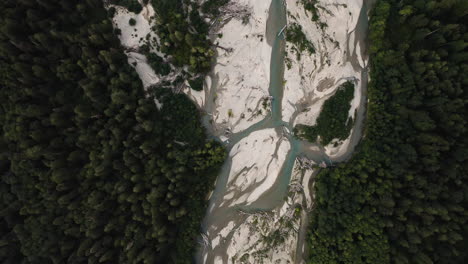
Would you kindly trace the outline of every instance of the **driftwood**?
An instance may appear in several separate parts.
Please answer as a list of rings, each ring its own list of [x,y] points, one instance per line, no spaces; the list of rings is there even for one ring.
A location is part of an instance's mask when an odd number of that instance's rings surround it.
[[[233,50],[233,48],[226,48],[221,46],[217,44],[214,44],[215,47],[218,48],[222,49],[228,53],[231,53]]]
[[[212,22],[210,25],[210,32],[219,32],[222,27],[226,24],[232,19],[238,19],[246,23],[248,22],[252,14],[251,7],[245,5],[241,5],[232,1],[220,8],[220,16],[212,18]]]

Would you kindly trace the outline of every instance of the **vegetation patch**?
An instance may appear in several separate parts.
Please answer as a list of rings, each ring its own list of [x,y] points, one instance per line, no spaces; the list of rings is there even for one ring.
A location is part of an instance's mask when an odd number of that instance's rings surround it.
[[[146,56],[149,64],[155,72],[164,76],[170,73],[171,69],[177,68],[181,70],[176,74],[185,79],[190,79],[194,76],[204,79],[207,73],[211,68],[211,63],[215,53],[214,46],[208,36],[209,26],[205,19],[219,15],[219,9],[228,2],[228,0],[218,1],[206,1],[201,5],[196,1],[166,0],[152,0],[152,4],[156,14],[152,19],[153,26],[152,30],[159,38],[151,37],[151,33],[146,36],[145,44],[138,51]],[[196,90],[202,89],[204,85],[200,85],[200,80],[192,80],[191,85]],[[155,49],[164,55],[160,56],[151,51]]]
[[[228,0],[208,0],[204,2],[201,7],[201,11],[206,14],[208,14],[213,17],[216,17],[220,15],[220,9],[230,1]]]
[[[314,53],[315,53],[315,48],[313,44],[310,40],[308,40],[306,36],[302,30],[302,26],[296,23],[292,23],[294,24],[289,25],[287,30],[286,33],[286,40],[294,44],[294,46],[296,53],[297,59],[300,60],[301,53],[305,51],[307,51],[310,55]]]
[[[161,52],[171,58],[170,61],[175,67],[181,67],[188,66],[188,70],[192,73],[197,74],[206,74],[211,68],[211,61],[215,53],[212,47],[212,43],[208,38],[208,25],[201,16],[199,10],[200,7],[195,3],[190,3],[191,11],[189,12],[187,6],[180,1],[159,1],[153,0],[153,5],[157,14],[156,24],[153,29],[160,39],[160,45],[149,43]]]
[[[323,7],[318,5],[319,0],[301,0],[301,2],[306,10],[310,12],[312,15],[312,21],[318,24],[319,28],[323,30],[328,26],[325,22],[320,19],[319,8],[330,15],[332,15],[332,13]],[[337,4],[337,6],[341,6],[346,8],[348,6],[345,4]]]
[[[350,82],[346,82],[339,87],[335,95],[326,101],[323,106],[317,121],[316,125],[312,126],[302,125],[297,125],[294,129],[295,135],[311,142],[317,141],[317,137],[320,136],[322,146],[323,145],[327,145],[335,139],[344,140],[349,136],[353,123],[353,119],[348,116],[351,106],[351,102],[354,97],[354,84]]]
[[[137,14],[138,14],[142,11],[142,7],[138,0],[110,0],[110,3],[116,5],[124,7],[128,10]]]
[[[146,56],[147,60],[147,61],[150,66],[155,72],[156,73],[161,75],[164,76],[168,75],[171,71],[171,67],[170,63],[166,62],[165,61],[165,60],[155,53],[150,51],[150,46],[148,45],[142,45],[144,46],[140,47],[139,52],[140,52]]]
[[[318,1],[319,0],[301,0],[301,2],[306,10],[312,13],[312,21],[317,22],[319,21],[319,14],[317,5]]]
[[[199,77],[188,81],[190,86],[193,90],[200,91],[204,90],[203,89],[204,83],[204,76],[201,76]]]

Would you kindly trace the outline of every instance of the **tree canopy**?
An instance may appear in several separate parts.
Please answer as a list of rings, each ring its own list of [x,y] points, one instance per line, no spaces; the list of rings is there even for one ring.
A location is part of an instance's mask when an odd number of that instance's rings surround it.
[[[371,82],[369,88],[369,107],[365,138],[359,153],[350,162],[320,173],[316,180],[316,207],[313,211],[309,239],[310,257],[308,263],[393,263],[402,264],[455,263],[467,263],[468,227],[468,134],[467,129],[468,103],[468,30],[468,1],[446,0],[435,1],[391,0],[379,0],[373,10],[370,25],[371,57]]]
[[[190,263],[206,205],[205,197],[213,185],[217,171],[224,159],[225,151],[218,143],[207,140],[197,109],[185,95],[171,93],[172,84],[145,90],[134,69],[130,66],[117,37],[113,33],[112,24],[101,0],[40,0],[8,0],[0,2],[0,97],[2,101],[0,111],[0,263]],[[155,100],[162,105],[156,108]]]

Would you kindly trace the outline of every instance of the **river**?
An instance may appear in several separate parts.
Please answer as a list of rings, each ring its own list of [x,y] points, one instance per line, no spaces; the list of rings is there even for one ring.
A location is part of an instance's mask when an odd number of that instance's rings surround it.
[[[269,94],[273,99],[271,105],[271,114],[261,121],[238,133],[231,134],[225,148],[229,151],[240,141],[256,131],[274,128],[278,134],[288,131],[285,135],[291,146],[274,185],[267,191],[261,195],[259,199],[249,205],[229,206],[222,205],[232,164],[232,158],[228,157],[224,164],[218,177],[215,188],[211,196],[209,209],[202,225],[202,232],[210,235],[206,236],[210,241],[218,232],[230,222],[234,223],[234,230],[245,221],[246,216],[239,213],[239,209],[249,212],[258,211],[268,211],[281,206],[288,189],[295,161],[298,156],[304,156],[318,164],[324,162],[329,165],[334,162],[342,162],[349,159],[362,138],[367,100],[367,65],[362,68],[358,61],[355,48],[354,53],[348,52],[347,60],[361,73],[360,92],[361,98],[352,132],[349,146],[345,153],[337,157],[331,158],[326,155],[323,147],[296,139],[292,134],[293,129],[292,124],[282,120],[282,107],[284,83],[285,49],[286,42],[283,34],[278,34],[287,23],[286,7],[283,0],[272,0],[267,21],[266,36],[268,42],[272,47],[270,70]],[[348,42],[352,33],[356,34],[354,46],[360,45],[362,58],[367,58],[367,48],[368,6],[374,1],[364,1],[355,31],[349,33]],[[227,247],[221,244],[214,248],[200,248],[196,258],[198,263],[215,263],[215,256],[222,256],[222,263],[228,263]],[[299,235],[296,262],[300,263],[303,257],[303,246],[305,238],[307,223],[307,214],[303,213]],[[217,80],[216,76],[212,76],[212,87],[209,98],[213,95]],[[214,110],[210,99],[204,109],[208,113]],[[207,117],[203,121],[210,132],[210,125]],[[229,240],[233,236],[232,231],[225,239]]]

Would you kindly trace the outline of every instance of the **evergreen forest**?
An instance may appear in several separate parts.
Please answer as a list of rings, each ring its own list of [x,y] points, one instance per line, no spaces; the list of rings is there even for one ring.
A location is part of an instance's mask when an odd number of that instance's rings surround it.
[[[468,0],[378,0],[373,10],[370,23],[370,39],[371,43],[369,105],[365,136],[358,152],[350,162],[321,172],[316,179],[316,204],[313,211],[308,241],[310,255],[307,263],[320,264],[340,263],[397,264],[459,264],[468,263],[468,104]]]
[[[116,8],[107,8],[109,3],[122,6],[135,13],[141,13],[144,7],[136,0],[1,0],[0,8],[0,263],[11,264],[114,263],[175,264],[193,263],[203,217],[206,211],[207,199],[227,152],[222,145],[210,139],[200,121],[200,111],[186,95],[174,92],[174,87],[186,81],[193,90],[203,91],[205,75],[210,71],[215,54],[206,19],[216,19],[227,0],[142,0],[143,5],[152,2],[158,19],[152,29],[159,37],[158,41],[146,36],[145,45],[137,51],[147,56],[149,65],[165,80],[146,89],[126,56],[112,22]],[[322,170],[315,178],[315,203],[311,216],[307,240],[308,264],[462,264],[468,260],[468,0],[377,0],[371,13],[370,30],[370,74],[368,111],[363,139],[350,161]],[[319,135],[324,145],[336,138],[345,139],[349,134],[352,122],[348,115],[354,91],[353,83],[346,83],[325,104],[315,126],[298,126],[296,134],[313,142]],[[302,43],[300,51],[316,52],[299,25],[293,25],[287,36],[289,42]],[[319,17],[319,0],[300,0],[312,14],[312,20],[324,26]]]
[[[184,95],[171,93],[171,83],[166,83],[144,90],[139,77],[129,64],[114,30],[110,17],[101,0],[5,0],[0,2],[0,143],[0,263],[18,264],[23,263],[191,263],[199,232],[200,223],[206,208],[206,198],[213,185],[217,170],[224,161],[225,151],[218,143],[208,140],[195,105]],[[175,1],[160,1],[172,6]],[[117,1],[126,5],[133,1]],[[156,107],[155,100],[159,102],[161,108]]]

